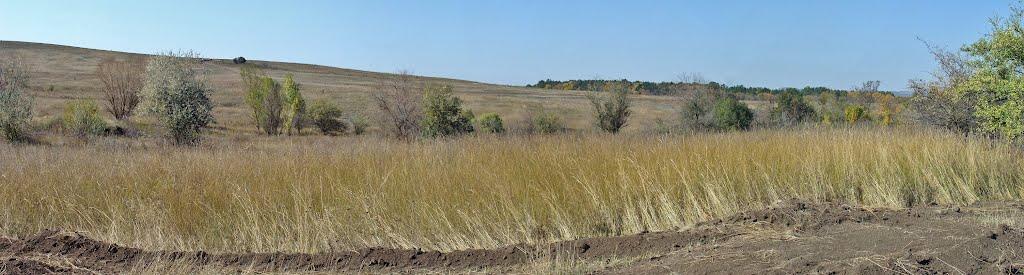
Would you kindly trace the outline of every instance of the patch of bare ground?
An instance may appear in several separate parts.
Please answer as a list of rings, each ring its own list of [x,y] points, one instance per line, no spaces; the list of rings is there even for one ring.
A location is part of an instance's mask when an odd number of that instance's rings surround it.
[[[382,248],[369,248],[356,251],[317,254],[277,253],[212,254],[203,252],[147,251],[94,240],[82,234],[59,230],[48,230],[31,237],[19,239],[0,238],[0,271],[10,274],[81,273],[119,273],[151,269],[156,266],[239,272],[354,272],[365,273],[474,272],[512,273],[519,272],[536,272],[537,263],[568,261],[606,264],[585,265],[582,271],[601,274],[714,273],[742,274],[759,273],[873,273],[910,274],[981,274],[1000,273],[1021,274],[1024,269],[1024,234],[1018,219],[1024,212],[1024,207],[1016,203],[988,203],[965,207],[925,206],[899,210],[865,208],[839,204],[816,204],[793,200],[780,203],[769,209],[745,212],[728,218],[700,224],[686,230],[568,241],[538,246],[520,245],[490,250],[468,250],[443,253],[439,252]]]

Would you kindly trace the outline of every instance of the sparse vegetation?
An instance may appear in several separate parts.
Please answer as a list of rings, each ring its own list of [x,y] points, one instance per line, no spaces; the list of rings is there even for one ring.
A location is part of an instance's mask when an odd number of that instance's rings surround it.
[[[200,135],[203,129],[215,121],[212,114],[213,105],[209,97],[210,90],[204,81],[200,80],[197,61],[198,55],[188,52],[179,53],[169,52],[170,53],[152,57],[146,68],[146,81],[140,96],[140,104],[142,112],[156,117],[169,132],[172,140],[177,144],[195,144],[201,139]]]

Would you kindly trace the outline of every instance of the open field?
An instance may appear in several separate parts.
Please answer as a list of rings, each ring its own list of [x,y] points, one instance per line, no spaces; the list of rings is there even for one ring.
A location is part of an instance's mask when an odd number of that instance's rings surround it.
[[[158,127],[143,119],[130,122],[143,135],[109,136],[76,136],[47,128],[70,99],[101,99],[95,68],[105,58],[127,58],[132,54],[32,43],[0,41],[0,50],[13,54],[29,65],[37,112],[33,122],[42,138],[29,144],[0,144],[0,273],[247,273],[251,272],[510,273],[585,273],[640,274],[685,271],[696,273],[819,273],[842,272],[885,273],[1020,273],[1024,265],[1024,205],[1024,151],[1014,143],[902,123],[883,127],[862,120],[826,126],[812,120],[775,129],[658,134],[650,130],[659,118],[670,122],[680,118],[681,99],[667,96],[636,96],[625,134],[598,133],[585,92],[542,90],[418,76],[422,84],[448,84],[475,113],[499,112],[512,126],[538,110],[555,111],[574,131],[545,135],[525,133],[495,134],[477,132],[456,137],[391,140],[375,133],[343,136],[264,136],[256,133],[241,91],[240,67],[229,60],[206,60],[202,64],[213,93],[215,126],[197,146],[176,146],[161,137]],[[347,112],[372,117],[374,85],[389,74],[289,63],[251,61],[277,79],[290,72],[303,85],[306,98],[336,101]],[[747,102],[763,116],[766,102]]]

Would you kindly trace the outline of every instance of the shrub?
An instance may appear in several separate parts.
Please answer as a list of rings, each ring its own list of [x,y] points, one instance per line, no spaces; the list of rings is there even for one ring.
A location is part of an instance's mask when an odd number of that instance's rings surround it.
[[[478,119],[478,123],[481,131],[491,133],[501,133],[505,132],[503,121],[499,115],[495,113],[488,113],[481,115]]]
[[[246,91],[245,100],[252,110],[252,117],[256,125],[257,130],[265,133],[268,135],[277,135],[281,133],[281,129],[285,123],[285,119],[283,113],[285,106],[285,97],[281,92],[282,86],[277,82],[268,76],[261,70],[251,65],[247,65],[240,70],[242,81]]]
[[[421,91],[416,88],[416,84],[413,77],[406,72],[402,72],[393,77],[384,78],[381,82],[377,84],[377,92],[372,95],[379,110],[381,125],[382,129],[392,136],[405,140],[411,139],[419,135],[423,118]]]
[[[864,107],[860,105],[848,105],[844,110],[844,115],[845,119],[848,124],[854,124],[858,122],[866,119],[865,115],[866,111]]]
[[[565,131],[565,126],[561,118],[557,114],[550,112],[543,112],[538,115],[534,117],[532,123],[533,129],[531,129],[537,133],[544,134],[549,134],[561,132]]]
[[[747,105],[732,97],[725,97],[717,101],[713,110],[713,117],[715,127],[721,130],[744,130],[749,129],[754,115],[752,111]]]
[[[155,116],[169,130],[171,139],[178,145],[195,144],[200,140],[201,131],[214,121],[212,114],[213,105],[208,95],[211,91],[203,81],[199,80],[197,55],[189,52],[181,53],[170,52],[165,54],[152,57],[146,69],[146,81],[140,96],[140,109],[143,113]]]
[[[283,85],[285,100],[286,131],[288,135],[291,135],[293,129],[300,134],[303,128],[303,123],[306,110],[306,102],[300,91],[300,85],[294,81],[292,74],[286,74]]]
[[[359,115],[353,115],[349,117],[349,122],[352,128],[352,133],[356,135],[360,135],[364,133],[369,126],[368,122],[363,116]]]
[[[627,125],[627,120],[631,113],[629,109],[631,104],[626,89],[617,89],[613,91],[604,92],[604,96],[589,94],[588,97],[595,110],[595,116],[598,128],[610,133],[617,133]]]
[[[692,93],[683,98],[683,104],[681,112],[681,125],[686,129],[693,131],[703,130],[713,126],[712,111],[714,104],[720,96],[718,92],[706,90]]]
[[[815,116],[815,111],[804,99],[803,95],[790,91],[779,94],[776,98],[776,105],[772,111],[772,113],[778,123],[785,125],[792,125],[813,119]]]
[[[463,108],[460,99],[454,95],[451,86],[441,86],[439,87],[431,87],[426,90],[423,99],[423,104],[424,116],[422,123],[423,135],[427,137],[441,137],[461,135],[461,134],[473,132],[474,128],[472,124],[473,116],[472,112]]]
[[[79,137],[102,135],[107,127],[107,123],[98,115],[99,109],[93,101],[77,100],[66,103],[61,120],[63,130],[68,134]]]
[[[347,126],[341,119],[343,114],[341,109],[331,102],[324,100],[315,100],[310,106],[308,112],[308,118],[314,126],[320,130],[322,134],[329,135],[336,135],[346,131]]]
[[[107,105],[107,110],[116,120],[124,120],[130,117],[133,113],[139,102],[139,94],[145,82],[145,76],[144,74],[146,66],[143,60],[139,59],[134,59],[125,61],[107,60],[100,64],[97,69],[97,74],[101,83],[101,90],[103,91]]]
[[[33,98],[22,91],[27,85],[28,77],[27,70],[19,59],[11,57],[2,57],[0,60],[0,131],[3,135],[4,139],[10,142],[19,142],[27,140],[27,133],[26,129],[33,112]]]

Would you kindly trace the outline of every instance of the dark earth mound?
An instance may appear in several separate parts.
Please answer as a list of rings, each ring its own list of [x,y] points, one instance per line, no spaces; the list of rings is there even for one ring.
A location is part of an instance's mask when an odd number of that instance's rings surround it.
[[[98,241],[77,233],[58,230],[48,230],[24,239],[0,238],[0,272],[8,274],[91,273],[124,273],[149,265],[171,262],[201,268],[214,267],[226,270],[261,272],[379,272],[390,273],[449,272],[517,272],[517,266],[564,257],[577,261],[609,261],[613,259],[632,259],[594,272],[616,274],[696,273],[747,274],[756,273],[969,274],[1024,274],[1024,231],[1020,229],[1024,207],[1016,203],[990,203],[960,208],[930,206],[899,210],[869,209],[839,204],[814,204],[789,200],[769,209],[747,212],[724,219],[703,223],[686,230],[568,241],[539,246],[520,245],[490,250],[466,250],[446,253],[403,249],[370,248],[349,252],[314,254],[262,253],[238,254],[215,254],[202,252],[148,251]]]

